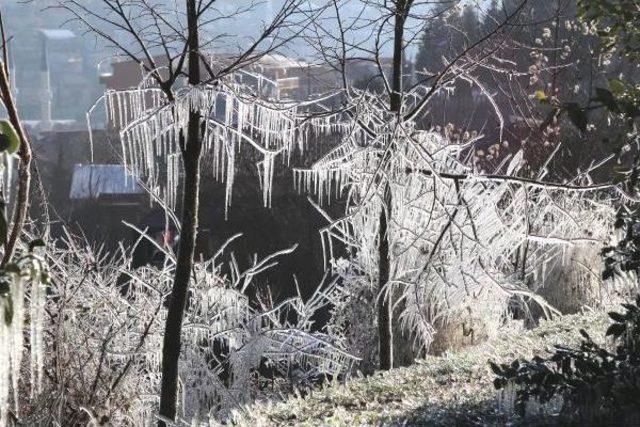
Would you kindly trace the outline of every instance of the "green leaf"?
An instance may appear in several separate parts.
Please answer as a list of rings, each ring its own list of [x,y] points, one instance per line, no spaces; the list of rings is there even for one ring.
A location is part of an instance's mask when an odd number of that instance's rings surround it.
[[[0,134],[0,152],[2,152],[8,149],[10,144],[10,140],[9,139],[6,135],[2,134]]]
[[[634,118],[640,115],[640,109],[636,103],[637,102],[628,101],[626,101],[621,103],[621,108],[625,115],[630,118]]]
[[[620,80],[618,79],[613,79],[609,81],[609,86],[611,90],[614,94],[619,95],[623,94],[625,92],[626,88],[625,84]]]
[[[621,173],[615,173],[614,171],[614,176],[612,180],[612,183],[615,184],[619,184],[626,181],[628,176],[628,175]]]
[[[18,136],[13,126],[9,121],[5,120],[0,120],[0,135],[2,135],[2,138],[0,138],[0,151],[5,151],[12,155],[17,152],[20,146],[20,141]]]
[[[542,90],[538,90],[535,92],[535,96],[538,101],[542,103],[548,103],[548,98],[544,91]]]

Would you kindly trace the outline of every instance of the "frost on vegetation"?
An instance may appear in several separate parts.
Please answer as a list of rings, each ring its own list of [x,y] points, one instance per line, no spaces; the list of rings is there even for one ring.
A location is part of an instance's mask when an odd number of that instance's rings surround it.
[[[44,267],[39,257],[31,254],[26,256],[20,256],[15,262],[4,266],[0,272],[0,427],[10,424],[10,417],[20,417],[20,406],[24,401],[22,397],[27,386],[29,398],[33,400],[41,393],[44,370],[44,320],[45,288],[42,281],[45,276]],[[26,377],[20,374],[26,369],[23,365],[23,356],[28,353],[30,376]],[[28,338],[28,347],[24,338]]]
[[[433,131],[419,129],[413,118],[390,113],[384,97],[352,88],[302,103],[258,98],[239,73],[213,84],[177,88],[174,101],[168,102],[161,90],[145,81],[135,89],[107,92],[104,96],[108,122],[119,130],[124,163],[139,175],[147,177],[157,197],[175,207],[182,151],[190,113],[197,112],[205,121],[201,130],[209,167],[217,178],[226,182],[226,207],[231,204],[238,151],[248,146],[262,154],[258,167],[265,206],[270,206],[275,159],[287,162],[294,150],[304,151],[310,143],[332,138],[341,142],[309,169],[294,169],[294,185],[299,191],[313,193],[321,205],[341,196],[347,199],[345,215],[334,220],[325,214],[330,224],[321,231],[325,253],[340,281],[322,294],[335,306],[329,330],[359,356],[374,354],[378,264],[379,217],[384,208],[389,219],[387,235],[390,245],[390,280],[382,291],[391,301],[400,327],[413,338],[417,351],[425,351],[439,329],[451,319],[466,318],[481,324],[489,336],[496,333],[514,302],[526,311],[530,302],[538,303],[546,313],[554,311],[537,292],[552,276],[550,272],[571,262],[570,252],[581,245],[599,245],[610,237],[614,188],[593,185],[585,172],[569,184],[554,184],[521,178],[522,151],[508,158],[491,174],[477,172],[470,155],[480,135],[456,141]],[[255,333],[258,324],[248,315],[242,319],[241,338],[229,332],[223,335],[228,342],[251,342],[228,354],[234,366],[255,366],[257,354],[269,354],[271,346],[298,348],[299,333]],[[225,408],[240,398],[233,386],[221,394],[210,370],[193,368],[196,383],[208,384],[203,388],[185,386],[185,390],[199,390],[197,398],[185,400],[185,408],[193,401],[223,399],[218,403]],[[213,356],[194,345],[187,360],[199,366]],[[429,89],[420,87],[405,95],[405,107],[416,106]],[[239,383],[247,382],[249,369],[229,370]],[[347,247],[347,259],[335,260],[335,245]],[[193,335],[211,341],[210,336],[194,327]],[[206,313],[218,319],[226,305]],[[260,318],[274,322],[278,315]],[[250,307],[228,301],[233,307]],[[340,102],[340,110],[330,108]]]
[[[14,154],[10,154],[6,152],[0,152],[0,190],[2,191],[3,201],[4,203],[8,203],[11,196],[11,190],[13,179],[13,175],[17,160],[17,156]]]
[[[310,105],[315,104],[318,100],[301,103],[258,98],[255,93],[264,82],[258,78],[258,88],[243,83],[244,72],[239,72],[214,84],[189,85],[176,89],[173,102],[168,100],[162,91],[146,79],[137,88],[118,91],[109,91],[100,99],[106,107],[107,123],[119,130],[124,165],[141,176],[146,177],[159,194],[171,206],[175,208],[183,141],[187,138],[187,126],[191,112],[198,113],[205,123],[202,128],[203,150],[208,153],[212,163],[206,165],[217,179],[226,183],[226,207],[231,203],[236,163],[236,154],[244,147],[251,147],[262,155],[262,160],[257,164],[265,207],[271,207],[271,192],[276,158],[280,157],[284,162],[289,162],[291,153],[296,149],[303,152],[310,139],[335,133],[342,124],[332,115],[315,115],[311,117],[301,114]],[[88,116],[90,122],[91,111]]]
[[[304,397],[290,397],[280,402],[258,402],[234,417],[234,426],[262,426],[281,425],[316,426],[319,420],[333,419],[335,425],[345,426],[360,425],[402,425],[421,426],[480,425],[523,425],[522,419],[515,414],[509,391],[502,395],[496,395],[492,382],[495,377],[487,364],[487,360],[496,360],[504,363],[511,362],[514,358],[545,354],[554,345],[560,343],[571,346],[579,343],[582,337],[578,330],[585,328],[602,338],[609,324],[606,314],[598,311],[589,311],[581,314],[564,316],[548,321],[542,321],[538,327],[530,330],[524,330],[520,327],[509,328],[485,343],[458,351],[446,353],[438,357],[430,355],[410,366],[351,380],[345,384],[330,384]],[[557,402],[553,402],[544,409],[553,410]],[[552,422],[555,417],[548,417]]]
[[[170,294],[175,266],[175,255],[166,249],[166,260],[161,267],[148,266],[135,269],[129,268],[134,248],[120,249],[115,255],[91,246],[68,234],[66,238],[49,246],[47,260],[51,266],[52,288],[46,304],[44,368],[49,373],[43,380],[44,393],[23,419],[24,423],[63,424],[70,425],[89,421],[114,425],[147,425],[155,423],[160,385],[161,353],[166,313],[166,298]],[[261,395],[258,370],[261,364],[268,363],[284,378],[291,380],[295,370],[298,380],[326,375],[340,375],[348,372],[355,359],[323,333],[312,331],[314,313],[327,304],[327,294],[332,292],[335,283],[327,283],[305,302],[299,296],[275,305],[266,299],[257,305],[250,304],[243,292],[261,272],[277,264],[279,256],[290,253],[294,247],[253,262],[246,270],[240,269],[232,254],[228,263],[221,260],[228,241],[211,260],[196,263],[183,328],[180,367],[180,419],[225,418],[233,410]]]
[[[436,331],[450,319],[467,318],[482,325],[490,336],[500,327],[509,308],[516,302],[526,310],[530,302],[538,303],[548,313],[554,311],[537,293],[555,267],[569,264],[571,250],[582,245],[600,245],[609,239],[612,229],[614,187],[593,185],[586,173],[569,185],[547,183],[518,177],[522,162],[522,151],[502,162],[494,174],[479,173],[470,163],[468,154],[476,139],[452,142],[440,133],[420,129],[409,119],[400,121],[385,110],[384,101],[371,94],[354,91],[351,114],[346,115],[342,143],[308,169],[297,169],[294,174],[295,185],[300,191],[313,193],[321,205],[336,197],[347,198],[345,215],[335,220],[324,214],[330,224],[321,231],[326,258],[332,260],[333,270],[344,279],[336,290],[333,326],[351,342],[357,355],[367,355],[372,344],[362,338],[373,332],[376,314],[380,213],[383,208],[390,219],[387,233],[390,249],[390,281],[381,292],[393,301],[394,311],[403,331],[410,334],[418,351],[428,349]],[[334,260],[335,245],[345,246],[350,255],[348,259]],[[357,310],[368,312],[363,322],[351,318]],[[369,326],[371,331],[352,331]],[[524,251],[527,263],[521,265]]]

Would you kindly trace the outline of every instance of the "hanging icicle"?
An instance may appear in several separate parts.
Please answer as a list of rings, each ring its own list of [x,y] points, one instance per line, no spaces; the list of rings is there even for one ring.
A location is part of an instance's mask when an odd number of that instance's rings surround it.
[[[180,137],[186,135],[190,111],[198,111],[206,124],[203,134],[203,147],[211,153],[211,162],[209,166],[217,179],[226,181],[226,211],[232,200],[232,191],[235,173],[236,153],[248,146],[263,154],[260,169],[264,203],[266,207],[271,206],[274,165],[276,156],[283,155],[283,161],[289,162],[292,150],[298,149],[302,152],[310,138],[333,131],[339,123],[335,114],[309,120],[298,120],[299,110],[305,108],[307,104],[283,103],[279,105],[254,98],[249,89],[237,82],[212,85],[189,86],[176,91],[173,102],[166,101],[160,89],[143,82],[138,88],[120,91],[108,91],[102,98],[110,125],[119,129],[123,161],[126,167],[137,175],[167,187],[166,195],[170,206],[175,207],[178,171],[169,159],[181,155]],[[161,176],[156,165],[167,161],[167,166]],[[324,191],[328,195],[331,183]]]
[[[27,280],[22,273],[4,272],[2,278],[8,289],[5,295],[0,296],[0,427],[8,425],[7,414],[13,400],[13,406],[12,411],[17,418],[20,412],[19,404],[20,400],[19,391],[23,356],[26,350],[24,343],[26,314],[25,307],[29,308],[29,342],[31,398],[35,398],[41,391],[44,370],[44,326],[43,322],[45,295],[44,287],[36,280]],[[38,272],[39,266],[35,266],[34,271]],[[28,293],[25,287],[31,285]]]

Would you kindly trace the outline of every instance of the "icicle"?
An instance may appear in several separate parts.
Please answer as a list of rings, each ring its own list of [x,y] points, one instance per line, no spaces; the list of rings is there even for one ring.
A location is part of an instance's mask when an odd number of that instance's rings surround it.
[[[25,298],[23,282],[20,276],[15,274],[11,274],[12,279],[11,290],[11,295],[13,303],[13,316],[9,330],[10,374],[13,392],[14,406],[17,415],[19,411],[19,383],[21,364],[24,350],[23,341],[24,309],[24,302]]]
[[[263,200],[264,207],[271,208],[272,204],[272,189],[273,183],[275,156],[271,153],[266,153],[264,159],[262,162],[262,178]]]
[[[235,145],[232,138],[227,145],[227,165],[226,178],[225,201],[225,219],[229,218],[228,217],[228,209],[231,203],[233,186],[235,174]]]
[[[31,338],[30,342],[31,354],[31,396],[33,397],[42,391],[42,383],[44,364],[44,341],[43,320],[45,292],[43,286],[37,281],[32,281],[31,291],[30,316]]]
[[[7,425],[7,414],[9,411],[9,398],[11,383],[11,373],[12,367],[11,362],[10,351],[12,347],[9,330],[4,321],[0,322],[0,426],[3,427]],[[5,319],[5,305],[3,300],[0,306],[0,319]]]
[[[12,302],[10,324],[5,321],[7,307],[4,298],[0,302],[0,318],[4,320],[0,321],[0,426],[6,425],[7,421],[6,415],[8,411],[10,390],[13,390],[14,413],[19,416],[19,383],[24,347],[23,341],[24,327],[24,305],[26,300],[24,279],[18,274],[10,274],[9,278],[10,282],[9,293]],[[31,364],[32,368],[31,385],[39,391],[41,386],[43,370],[43,325],[42,321],[44,306],[44,293],[38,283],[33,282],[30,297],[30,322]]]

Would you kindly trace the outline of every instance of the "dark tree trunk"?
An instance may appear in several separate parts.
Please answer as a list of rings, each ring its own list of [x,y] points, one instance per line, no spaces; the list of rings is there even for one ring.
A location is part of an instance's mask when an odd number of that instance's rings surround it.
[[[393,368],[393,321],[392,300],[393,294],[390,288],[386,293],[382,291],[388,283],[390,276],[390,263],[388,225],[392,214],[391,205],[392,199],[390,185],[385,180],[384,185],[384,193],[383,206],[380,213],[378,236],[379,275],[378,280],[379,288],[378,311],[379,351],[380,370],[388,370]],[[401,121],[403,81],[403,36],[406,17],[408,12],[406,0],[397,0],[394,30],[394,49],[390,101],[390,110],[397,114],[397,120]],[[383,162],[387,160],[383,158]]]
[[[0,265],[5,266],[10,262],[13,256],[15,249],[22,234],[30,203],[30,194],[32,151],[30,143],[22,125],[15,102],[14,95],[11,89],[8,65],[0,59],[0,96],[2,99],[10,122],[14,128],[20,141],[20,145],[18,153],[20,162],[18,168],[18,185],[17,196],[13,214],[13,220],[8,234],[8,238],[4,246],[4,252]],[[1,34],[4,36],[4,29]]]
[[[398,0],[396,6],[396,12],[394,28],[394,42],[393,63],[392,80],[391,85],[390,110],[398,115],[398,120],[400,120],[403,86],[404,45],[404,29],[407,10],[406,0]]]
[[[178,367],[181,345],[181,333],[184,314],[186,308],[189,283],[194,261],[194,254],[197,233],[200,179],[200,162],[202,147],[200,131],[201,117],[198,111],[190,111],[186,140],[181,135],[181,142],[185,175],[182,205],[181,231],[177,262],[172,292],[170,298],[163,342],[162,355],[162,379],[160,401],[160,417],[175,421],[177,403]],[[199,45],[196,0],[187,0],[187,8],[189,57],[189,85],[197,85],[200,81],[200,60],[198,56]],[[163,427],[167,424],[159,420],[158,425]]]
[[[384,286],[389,282],[390,267],[388,231],[387,208],[390,213],[390,202],[388,208],[382,207],[380,212],[378,244],[379,268],[378,326],[379,340],[379,358],[381,370],[388,370],[393,368],[393,340],[392,323],[391,298],[392,294],[390,290],[386,293],[387,297],[385,297]],[[385,193],[389,195],[388,184],[385,183]],[[390,197],[385,197],[385,202],[390,201]]]

